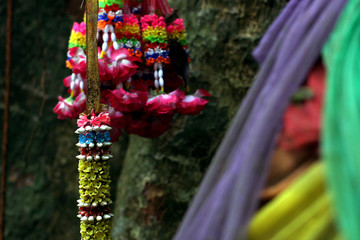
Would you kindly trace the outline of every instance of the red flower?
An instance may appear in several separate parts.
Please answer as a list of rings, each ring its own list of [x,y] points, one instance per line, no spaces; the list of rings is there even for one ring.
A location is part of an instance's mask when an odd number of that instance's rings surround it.
[[[111,64],[108,65],[108,70],[115,82],[116,83],[127,81],[130,77],[136,73],[138,66],[134,63],[141,60],[138,57],[130,56],[129,52],[127,49],[123,48],[116,50],[111,46],[108,51],[108,55],[110,56]]]
[[[58,114],[58,119],[64,119],[68,118],[71,119],[75,117],[73,104],[74,100],[72,97],[67,97],[69,98],[65,99],[59,96],[58,99],[59,100],[58,104],[54,107],[53,112],[57,114]]]
[[[176,111],[177,113],[189,115],[193,115],[193,116],[198,114],[205,109],[206,105],[209,101],[200,97],[208,97],[212,96],[206,91],[201,89],[198,89],[194,95],[189,95],[187,96],[177,103],[177,107]]]
[[[122,130],[121,129],[125,127],[125,126],[131,118],[129,115],[124,115],[124,114],[120,112],[115,110],[113,107],[109,107],[109,114],[111,121],[110,120],[110,125],[112,128],[111,132],[110,130],[111,140],[112,142],[116,142],[121,134],[122,134]]]
[[[103,91],[105,97],[112,107],[116,110],[125,113],[136,111],[140,110],[145,105],[147,98],[147,93],[143,92],[138,92],[130,93],[121,88],[122,89],[108,90]]]
[[[278,144],[281,149],[288,150],[297,150],[305,146],[318,143],[321,130],[321,111],[323,104],[323,98],[326,84],[325,79],[326,72],[324,66],[320,63],[316,64],[309,74],[306,85],[313,92],[314,96],[301,104],[290,104],[283,117],[283,128],[279,138]]]
[[[131,114],[132,118],[125,127],[125,130],[130,134],[135,134],[144,137],[151,138],[155,138],[160,136],[165,133],[168,129],[171,123],[172,119],[172,114],[165,114],[170,116],[166,118],[159,118],[158,116],[150,114],[144,114],[139,112]],[[168,119],[166,121],[162,120],[164,119]]]
[[[146,111],[152,113],[159,114],[163,114],[172,113],[176,108],[176,104],[178,103],[179,99],[177,95],[175,94],[162,94],[152,98],[149,98],[146,104],[145,112]]]

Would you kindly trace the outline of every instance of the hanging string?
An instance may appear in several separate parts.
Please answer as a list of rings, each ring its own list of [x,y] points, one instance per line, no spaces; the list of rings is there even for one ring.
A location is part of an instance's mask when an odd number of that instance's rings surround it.
[[[8,0],[7,13],[7,24],[6,29],[7,33],[6,46],[6,55],[5,78],[5,85],[4,109],[3,137],[2,148],[2,167],[1,190],[1,196],[0,219],[0,240],[4,240],[4,223],[6,200],[5,201],[6,195],[6,179],[7,157],[8,136],[9,122],[9,116],[10,94],[11,67],[11,50],[12,34],[12,30],[13,0]]]

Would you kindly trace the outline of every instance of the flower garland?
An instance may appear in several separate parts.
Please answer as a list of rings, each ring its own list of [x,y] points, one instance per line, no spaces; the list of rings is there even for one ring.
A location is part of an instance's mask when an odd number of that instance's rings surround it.
[[[97,116],[93,113],[89,120],[85,114],[80,115],[78,122],[78,128],[75,133],[79,134],[79,142],[76,144],[79,148],[80,153],[77,157],[79,161],[78,169],[79,173],[79,188],[80,198],[78,201],[79,212],[78,216],[81,220],[81,235],[82,239],[90,240],[111,239],[111,228],[110,219],[113,215],[108,207],[112,202],[110,198],[110,191],[109,160],[113,157],[110,153],[111,140],[109,130],[111,130],[110,123],[110,118],[108,113],[101,113]]]
[[[73,72],[62,81],[70,96],[66,98],[59,97],[59,101],[53,111],[57,114],[59,119],[76,118],[81,114],[78,123],[78,128],[76,132],[79,136],[78,147],[80,198],[78,202],[82,239],[111,239],[110,234],[111,229],[110,222],[112,215],[109,207],[111,203],[110,196],[109,159],[112,158],[110,151],[111,142],[116,141],[125,129],[128,133],[150,138],[158,137],[165,133],[170,127],[174,114],[196,115],[203,111],[209,100],[210,94],[204,90],[200,89],[193,94],[187,95],[180,88],[185,80],[175,71],[170,58],[170,41],[177,42],[189,57],[185,28],[182,19],[177,19],[171,23],[166,24],[164,16],[172,11],[168,6],[166,0],[155,0],[158,15],[149,13],[152,8],[150,0],[99,0],[98,22],[97,27],[98,55],[99,74],[101,87],[101,103],[108,105],[108,110],[104,113],[97,115],[93,113],[89,116],[82,114],[86,108],[87,66],[86,27],[85,23],[74,23],[69,41],[66,66]]]

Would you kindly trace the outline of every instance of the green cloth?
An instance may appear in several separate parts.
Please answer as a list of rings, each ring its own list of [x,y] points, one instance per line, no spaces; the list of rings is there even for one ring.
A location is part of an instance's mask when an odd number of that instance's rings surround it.
[[[356,240],[360,239],[360,129],[360,0],[350,0],[343,12],[334,31],[324,49],[323,54],[327,70],[328,87],[326,92],[325,107],[322,142],[323,142],[322,151],[326,164],[329,185],[334,197],[336,211],[340,229],[345,239],[352,240]]]

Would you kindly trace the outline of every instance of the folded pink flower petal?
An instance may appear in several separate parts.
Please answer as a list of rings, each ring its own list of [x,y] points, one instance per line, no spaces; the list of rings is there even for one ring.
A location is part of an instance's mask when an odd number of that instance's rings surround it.
[[[147,99],[147,93],[143,92],[138,92],[130,93],[126,91],[123,89],[117,89],[113,90],[107,90],[103,91],[107,100],[114,109],[121,112],[126,113],[140,110],[144,107]]]
[[[150,113],[161,114],[165,114],[173,112],[176,107],[177,102],[178,104],[179,98],[174,94],[161,94],[157,96],[149,99],[148,100],[146,104],[145,111]]]
[[[195,93],[194,95],[189,95],[187,96],[177,103],[176,110],[177,113],[189,115],[193,115],[193,116],[198,114],[205,109],[206,105],[209,101],[209,100],[201,98],[202,97],[208,97],[212,96],[206,91],[201,89],[198,89]]]
[[[71,119],[75,117],[74,111],[74,107],[73,105],[74,99],[70,97],[66,99],[63,98],[59,96],[58,99],[59,100],[58,104],[54,107],[53,112],[57,114],[58,115],[58,119],[64,119],[68,118]]]

